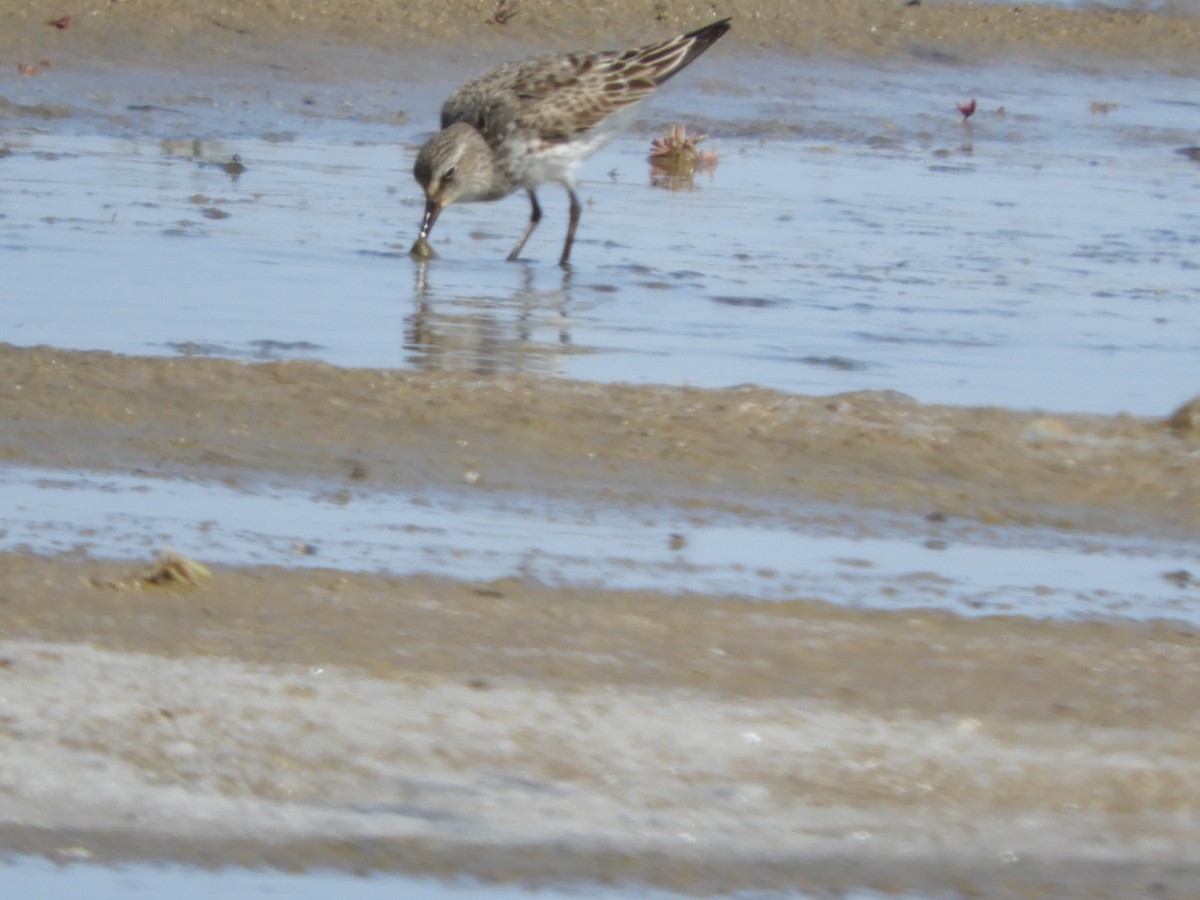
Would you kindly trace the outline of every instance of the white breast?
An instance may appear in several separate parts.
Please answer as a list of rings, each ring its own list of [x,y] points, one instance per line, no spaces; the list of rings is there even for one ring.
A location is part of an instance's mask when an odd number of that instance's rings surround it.
[[[543,183],[554,182],[574,188],[577,180],[577,171],[582,162],[588,158],[614,137],[622,124],[632,117],[633,109],[629,107],[607,120],[598,127],[568,142],[548,142],[533,132],[515,132],[510,134],[500,149],[500,163],[513,182],[527,188],[534,188]]]

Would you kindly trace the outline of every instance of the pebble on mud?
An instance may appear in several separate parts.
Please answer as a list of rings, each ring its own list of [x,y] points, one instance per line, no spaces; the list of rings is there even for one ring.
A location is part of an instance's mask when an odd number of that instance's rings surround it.
[[[1182,434],[1184,433],[1195,434],[1200,433],[1200,394],[1176,408],[1167,420],[1167,425],[1172,429]]]
[[[202,579],[211,577],[211,571],[204,565],[172,551],[163,551],[152,566],[137,576],[130,578],[112,580],[90,579],[93,586],[117,590],[136,590],[145,586],[180,585],[196,586]]]

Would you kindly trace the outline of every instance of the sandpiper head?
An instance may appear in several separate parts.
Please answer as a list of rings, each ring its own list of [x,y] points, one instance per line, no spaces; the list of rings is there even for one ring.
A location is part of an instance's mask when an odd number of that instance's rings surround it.
[[[496,199],[498,179],[493,154],[478,131],[467,123],[456,123],[444,129],[428,140],[419,152],[414,168],[414,177],[424,190],[426,203],[419,241],[426,239],[440,212],[453,203]]]

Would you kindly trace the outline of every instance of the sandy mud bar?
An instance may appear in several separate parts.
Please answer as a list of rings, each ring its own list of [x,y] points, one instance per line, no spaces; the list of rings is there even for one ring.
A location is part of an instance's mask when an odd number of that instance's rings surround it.
[[[5,847],[57,856],[420,871],[533,881],[629,879],[685,891],[833,887],[1124,896],[1148,890],[1181,897],[1197,890],[1200,727],[1193,696],[1200,656],[1195,629],[1172,623],[1071,622],[842,609],[810,598],[772,604],[739,597],[549,587],[519,578],[484,583],[301,569],[48,558],[0,555],[0,679]],[[359,485],[462,484],[464,470],[482,474],[476,484],[619,504],[647,491],[699,510],[747,509],[784,495],[797,505],[828,499],[903,512],[1177,536],[1196,527],[1198,466],[1188,418],[1057,416],[924,406],[893,394],[804,399],[756,389],[701,391],[337,369],[317,363],[245,364],[4,347],[0,354],[0,411],[7,422],[0,451],[12,464],[154,473],[252,487],[265,478]]]

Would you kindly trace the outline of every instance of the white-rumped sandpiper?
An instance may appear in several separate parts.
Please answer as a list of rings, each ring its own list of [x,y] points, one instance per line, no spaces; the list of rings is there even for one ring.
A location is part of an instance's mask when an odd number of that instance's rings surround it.
[[[578,166],[612,136],[623,117],[670,77],[688,65],[730,29],[729,19],[723,19],[684,35],[628,51],[579,52],[506,64],[463,85],[446,100],[441,111],[441,130],[420,148],[413,174],[425,192],[426,204],[420,234],[411,251],[416,258],[427,258],[434,255],[427,238],[441,211],[453,203],[498,200],[523,187],[532,205],[530,222],[508,259],[515,261],[542,217],[535,190],[546,181],[564,185],[569,197],[569,224],[559,264],[567,267],[582,209],[575,191]]]

